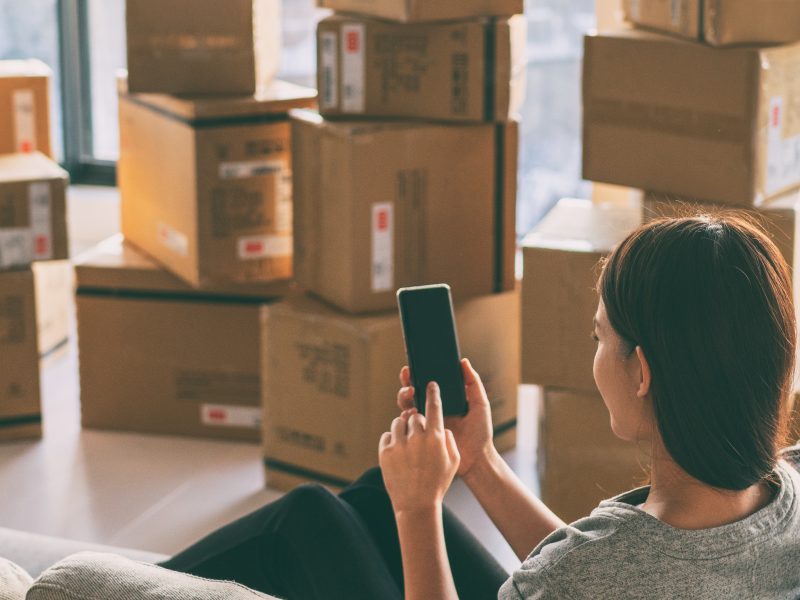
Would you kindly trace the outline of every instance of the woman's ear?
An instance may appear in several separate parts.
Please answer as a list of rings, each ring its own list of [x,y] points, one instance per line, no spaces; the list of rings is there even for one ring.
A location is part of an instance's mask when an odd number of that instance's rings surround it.
[[[635,351],[637,359],[639,363],[640,379],[637,395],[640,398],[644,398],[650,393],[651,377],[651,373],[649,365],[641,346],[636,346]]]

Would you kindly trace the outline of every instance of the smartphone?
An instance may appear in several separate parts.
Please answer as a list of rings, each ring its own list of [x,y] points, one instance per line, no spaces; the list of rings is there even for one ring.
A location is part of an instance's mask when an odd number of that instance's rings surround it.
[[[450,286],[444,284],[402,288],[397,291],[398,304],[408,362],[411,372],[412,383],[415,389],[415,406],[424,415],[426,400],[427,383],[434,381],[439,385],[444,416],[464,415],[468,411],[459,346],[456,332]]]

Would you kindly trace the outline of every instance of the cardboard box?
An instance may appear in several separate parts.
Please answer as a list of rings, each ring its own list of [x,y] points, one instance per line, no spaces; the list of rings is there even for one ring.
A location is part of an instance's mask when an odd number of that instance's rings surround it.
[[[65,347],[70,335],[71,326],[70,322],[74,309],[74,281],[72,264],[68,261],[35,262],[32,266],[35,282],[35,289],[38,341],[39,354],[43,357],[53,354]]]
[[[517,116],[524,98],[526,53],[526,22],[524,16],[439,23],[405,24],[336,14],[320,22],[317,31],[318,70],[317,79],[320,92],[320,111],[324,116],[345,115],[366,115],[376,117],[409,117],[461,121],[506,121]]]
[[[38,59],[0,61],[0,154],[39,151],[50,157],[54,157],[50,134],[50,117],[49,113],[51,69]]]
[[[452,286],[455,300],[514,288],[515,213],[518,128],[515,122],[504,124],[445,125],[405,122],[343,122],[324,120],[310,110],[293,112],[294,209],[294,275],[304,287],[346,311],[359,312],[395,309],[395,292],[398,287],[446,282]]]
[[[545,388],[539,413],[538,466],[542,501],[567,523],[586,516],[603,500],[647,483],[649,476],[649,442],[636,443],[623,441],[616,437],[611,429],[609,413],[600,394]]]
[[[292,277],[292,249],[291,130],[286,112],[291,108],[314,106],[316,91],[278,81],[259,96],[222,99],[185,99],[162,95],[130,95],[120,91],[120,158],[118,164],[122,228],[125,236],[175,274],[196,287],[220,283],[264,282]]]
[[[524,13],[524,0],[438,0],[434,2],[427,0],[317,0],[320,7],[332,9],[340,12],[353,13],[408,23],[413,22],[445,20],[454,20],[485,16],[508,16]]]
[[[795,75],[800,67],[800,44],[770,48],[745,47],[720,50],[676,38],[638,31],[621,31],[616,33],[586,36],[583,72],[583,175],[585,179],[692,197],[707,202],[723,202],[744,206],[755,206],[800,186],[800,124],[796,108],[800,100],[800,80]]]
[[[795,0],[624,0],[625,18],[634,24],[704,42],[713,46],[727,46],[741,44],[767,45],[800,41],[800,4]]]
[[[365,470],[377,464],[378,439],[399,413],[396,403],[399,371],[406,361],[398,312],[369,316],[346,315],[304,295],[267,307],[263,312],[263,336],[264,452],[268,486],[281,488],[306,478],[340,487],[355,479]],[[517,291],[456,302],[455,313],[462,355],[469,358],[484,380],[492,406],[492,415],[498,449],[507,450],[515,444],[519,363],[519,299]]]
[[[77,291],[76,296],[80,366],[82,423],[84,427],[247,441],[260,440],[260,368],[259,307],[286,293],[287,285],[199,290],[187,286],[116,237],[99,245],[76,266]]]
[[[68,258],[68,249],[66,215],[66,193],[69,175],[53,161],[39,152],[0,155],[0,269],[30,265],[33,261],[63,259]]]
[[[126,0],[127,60],[130,92],[135,93],[158,93],[192,95],[212,94],[227,95],[251,95],[271,82],[278,71],[281,46],[280,0],[140,0]]]
[[[0,272],[0,364],[4,365],[0,373],[0,442],[40,438],[42,433],[42,414],[40,402],[39,364],[34,293],[34,278],[30,269]]]
[[[562,199],[531,234],[523,240],[522,323],[522,382],[526,383],[591,392],[597,391],[593,376],[593,362],[597,344],[590,338],[599,298],[596,290],[600,261],[629,233],[641,224],[641,208],[606,205],[594,205],[588,200]]]

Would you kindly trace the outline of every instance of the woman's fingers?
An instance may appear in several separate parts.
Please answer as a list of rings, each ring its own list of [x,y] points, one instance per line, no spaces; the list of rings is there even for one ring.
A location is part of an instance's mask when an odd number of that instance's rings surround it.
[[[421,433],[425,431],[425,417],[417,412],[413,412],[408,420],[408,434],[409,436],[415,433]]]
[[[414,407],[414,388],[410,386],[405,386],[398,391],[397,400],[398,407],[402,410],[406,410]]]
[[[379,451],[383,450],[386,447],[391,444],[392,440],[392,434],[389,432],[384,432],[381,437],[379,441]]]
[[[398,442],[406,437],[407,433],[408,423],[408,416],[401,416],[394,419],[390,429],[393,441]]]
[[[399,377],[401,386],[405,387],[409,387],[411,384],[411,376],[409,366],[405,366],[401,369]]]

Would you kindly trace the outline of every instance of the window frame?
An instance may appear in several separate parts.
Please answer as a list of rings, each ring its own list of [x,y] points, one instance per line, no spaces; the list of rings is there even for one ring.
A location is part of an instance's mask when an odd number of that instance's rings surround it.
[[[63,166],[70,173],[71,183],[116,186],[116,162],[97,159],[93,152],[93,133],[89,29],[88,0],[57,0],[61,80],[63,144]]]

